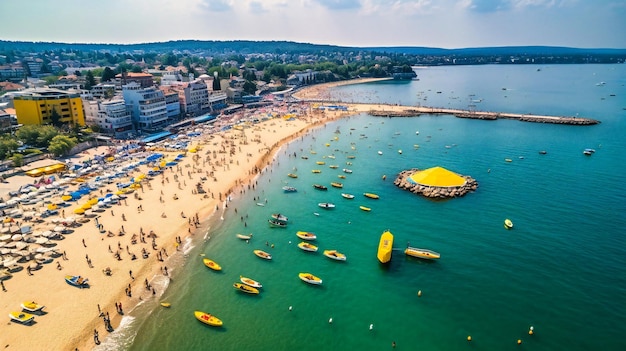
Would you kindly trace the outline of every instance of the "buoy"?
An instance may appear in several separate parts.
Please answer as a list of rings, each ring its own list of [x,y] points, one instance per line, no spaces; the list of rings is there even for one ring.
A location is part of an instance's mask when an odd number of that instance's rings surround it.
[[[520,339],[518,339],[517,342],[518,345],[522,343],[522,340]]]
[[[422,292],[420,289],[417,294],[418,297],[421,297],[422,293]]]
[[[533,335],[534,331],[534,327],[532,326],[531,325],[528,333],[529,335]]]
[[[370,324],[369,329],[369,330],[373,330],[373,324]]]
[[[467,341],[472,341],[472,337],[470,336],[468,336],[467,339]]]
[[[330,324],[332,324],[333,320],[333,318],[331,317],[328,322]]]
[[[289,309],[290,312],[292,310],[292,306],[289,306],[288,310]]]

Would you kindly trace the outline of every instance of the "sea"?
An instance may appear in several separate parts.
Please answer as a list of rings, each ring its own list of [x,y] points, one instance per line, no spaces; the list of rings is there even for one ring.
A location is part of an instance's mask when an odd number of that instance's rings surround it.
[[[158,279],[161,295],[136,307],[96,350],[382,350],[395,348],[400,350],[626,350],[626,64],[538,65],[502,65],[416,67],[417,79],[410,81],[387,81],[338,87],[328,94],[333,99],[348,102],[380,103],[593,118],[602,122],[592,126],[574,126],[502,120],[490,121],[463,119],[448,115],[387,118],[359,114],[332,122],[282,147],[273,162],[254,183],[230,197],[225,209],[209,219],[179,255],[171,260],[171,279]],[[437,166],[477,179],[478,189],[462,197],[444,200],[428,199],[393,186],[397,173],[411,168],[425,169]],[[380,237],[386,229],[394,234],[392,261],[384,266],[375,258]],[[242,275],[263,283],[259,296],[243,294],[232,287]],[[440,260],[427,261],[405,256],[403,250],[408,245],[440,252]],[[299,250],[297,231],[315,232],[318,253]],[[221,329],[204,325],[194,318],[195,309],[210,313],[224,321]],[[271,228],[267,221],[275,212],[288,216],[287,228]],[[299,272],[309,272],[324,280],[318,287],[299,280]],[[347,255],[345,263],[328,259],[321,252],[333,248]],[[204,256],[213,259],[224,268],[220,273],[203,266]],[[252,253],[257,248],[272,254],[272,261],[261,260]],[[504,229],[503,221],[508,218],[515,224],[512,230]],[[254,235],[248,242],[237,238],[237,233]],[[319,208],[321,202],[335,203],[335,209]],[[284,193],[282,186],[295,186],[298,192]],[[381,196],[376,200],[362,196],[367,192]],[[324,184],[329,190],[316,190],[312,184]],[[341,192],[356,195],[351,201],[342,197]],[[170,309],[159,306],[161,300],[172,303]],[[343,189],[333,188],[330,182],[342,182]],[[590,156],[582,153],[587,148],[596,150]],[[372,208],[367,213],[360,206]]]

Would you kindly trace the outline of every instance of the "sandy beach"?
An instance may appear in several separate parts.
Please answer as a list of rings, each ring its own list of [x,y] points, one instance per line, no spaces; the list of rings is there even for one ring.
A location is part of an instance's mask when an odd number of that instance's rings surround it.
[[[29,272],[25,269],[14,273],[12,277],[3,281],[5,291],[0,292],[0,309],[5,317],[11,312],[21,311],[20,304],[26,301],[33,301],[46,306],[43,314],[35,316],[35,324],[27,325],[11,322],[0,326],[0,343],[7,350],[45,349],[58,350],[86,350],[94,347],[96,333],[100,341],[108,336],[106,317],[114,330],[118,326],[123,314],[142,300],[159,298],[162,293],[154,282],[172,277],[172,268],[167,269],[168,259],[176,255],[182,255],[182,247],[191,237],[199,224],[208,220],[219,220],[215,213],[227,210],[224,205],[229,196],[244,191],[249,183],[270,164],[281,145],[305,134],[308,130],[340,117],[375,109],[378,105],[350,105],[348,111],[321,111],[306,103],[301,103],[291,119],[283,118],[287,112],[264,121],[222,131],[219,126],[233,125],[244,113],[221,120],[212,126],[205,126],[200,136],[194,136],[187,151],[169,150],[159,143],[140,157],[157,152],[164,154],[164,160],[171,160],[181,153],[187,154],[176,165],[165,167],[162,174],[144,178],[127,197],[87,219],[72,212],[88,201],[89,196],[73,201],[56,215],[32,226],[34,233],[49,229],[54,217],[58,226],[71,216],[77,225],[53,247],[57,252],[65,254]],[[141,177],[149,171],[148,165],[142,165],[123,177],[95,191],[91,196],[101,196],[118,191],[116,183],[124,183],[135,177]],[[9,198],[8,193],[36,180],[26,176],[16,176],[0,186],[0,194],[5,201]],[[80,275],[89,279],[89,287],[83,289],[69,285],[64,279],[65,275]],[[313,99],[335,84],[302,89],[299,94],[302,98]],[[89,150],[74,157],[83,160],[105,153],[103,148]],[[50,196],[52,202],[60,201],[60,194]],[[68,190],[77,188],[81,183],[74,182]],[[139,161],[131,155],[125,162]]]

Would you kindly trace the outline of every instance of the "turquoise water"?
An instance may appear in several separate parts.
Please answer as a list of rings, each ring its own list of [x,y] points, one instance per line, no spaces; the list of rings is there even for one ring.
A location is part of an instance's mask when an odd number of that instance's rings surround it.
[[[506,120],[479,121],[443,116],[387,119],[361,115],[336,121],[282,148],[272,166],[259,179],[255,189],[234,196],[222,221],[213,222],[206,240],[199,240],[178,269],[163,298],[174,306],[167,310],[150,301],[133,311],[134,321],[106,348],[135,350],[248,349],[253,350],[388,349],[395,340],[398,349],[469,350],[518,350],[517,340],[522,338],[524,348],[536,350],[625,350],[626,346],[624,318],[626,311],[626,236],[626,192],[623,187],[626,141],[626,65],[564,65],[560,66],[506,66],[442,67],[417,70],[420,81],[376,83],[337,88],[332,95],[345,101],[381,102],[467,108],[514,112],[585,116],[603,121],[601,125],[586,127],[543,125]],[[398,189],[392,183],[397,173],[408,168],[427,168],[439,166],[477,178],[479,190],[462,198],[435,202]],[[393,260],[387,267],[379,264],[375,256],[380,234],[388,228],[395,236]],[[241,295],[231,287],[241,274],[264,283],[260,296]],[[441,259],[433,263],[405,257],[401,250],[408,244],[441,252]],[[296,248],[298,229],[317,233],[319,253],[307,253]],[[204,326],[192,317],[195,309],[214,313],[226,324],[220,329]],[[288,229],[269,228],[267,218],[276,211],[289,216]],[[306,270],[324,279],[318,288],[299,281],[297,274]],[[219,262],[225,269],[218,274],[203,267],[200,253]],[[336,249],[348,255],[347,262],[335,262],[322,255],[324,249]],[[271,262],[253,256],[252,249],[263,249],[275,256]],[[254,233],[249,244],[236,238],[235,233]],[[298,192],[286,194],[280,189],[285,183],[298,188]],[[502,227],[505,217],[513,220],[515,229],[508,231]],[[318,202],[334,202],[335,210],[322,210]],[[380,200],[365,199],[363,192],[379,193]],[[328,192],[314,190],[313,183],[328,185]],[[591,157],[581,154],[586,147],[598,150]],[[331,181],[342,181],[344,189],[330,188]],[[340,197],[341,191],[356,195],[352,201]],[[341,168],[354,170],[340,180]],[[359,204],[372,208],[372,212],[359,211]],[[288,178],[287,173],[298,173],[299,179]],[[531,325],[536,334],[527,335]]]

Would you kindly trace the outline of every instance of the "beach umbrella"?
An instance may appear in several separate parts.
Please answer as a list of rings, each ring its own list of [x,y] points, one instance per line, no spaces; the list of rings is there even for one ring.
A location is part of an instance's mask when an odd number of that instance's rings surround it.
[[[22,250],[26,248],[27,246],[28,248],[28,244],[25,243],[21,241],[19,242],[17,242],[15,248],[18,250]]]
[[[9,234],[5,234],[0,236],[0,241],[9,241],[11,239],[11,235]]]
[[[10,230],[10,228],[8,227],[4,227],[0,229],[0,233],[5,234],[9,232]],[[10,235],[8,235],[9,240],[10,239]],[[3,235],[2,237],[4,237]]]
[[[81,214],[85,213],[85,209],[83,208],[77,208],[73,210],[73,213],[77,214]]]
[[[63,232],[65,228],[62,226],[57,226],[53,228],[53,231],[58,233]]]
[[[49,237],[53,235],[53,232],[49,230],[47,230],[43,232],[42,231],[41,236],[48,238],[46,237]]]
[[[14,234],[11,238],[12,241],[20,241],[22,238],[22,234]]]

